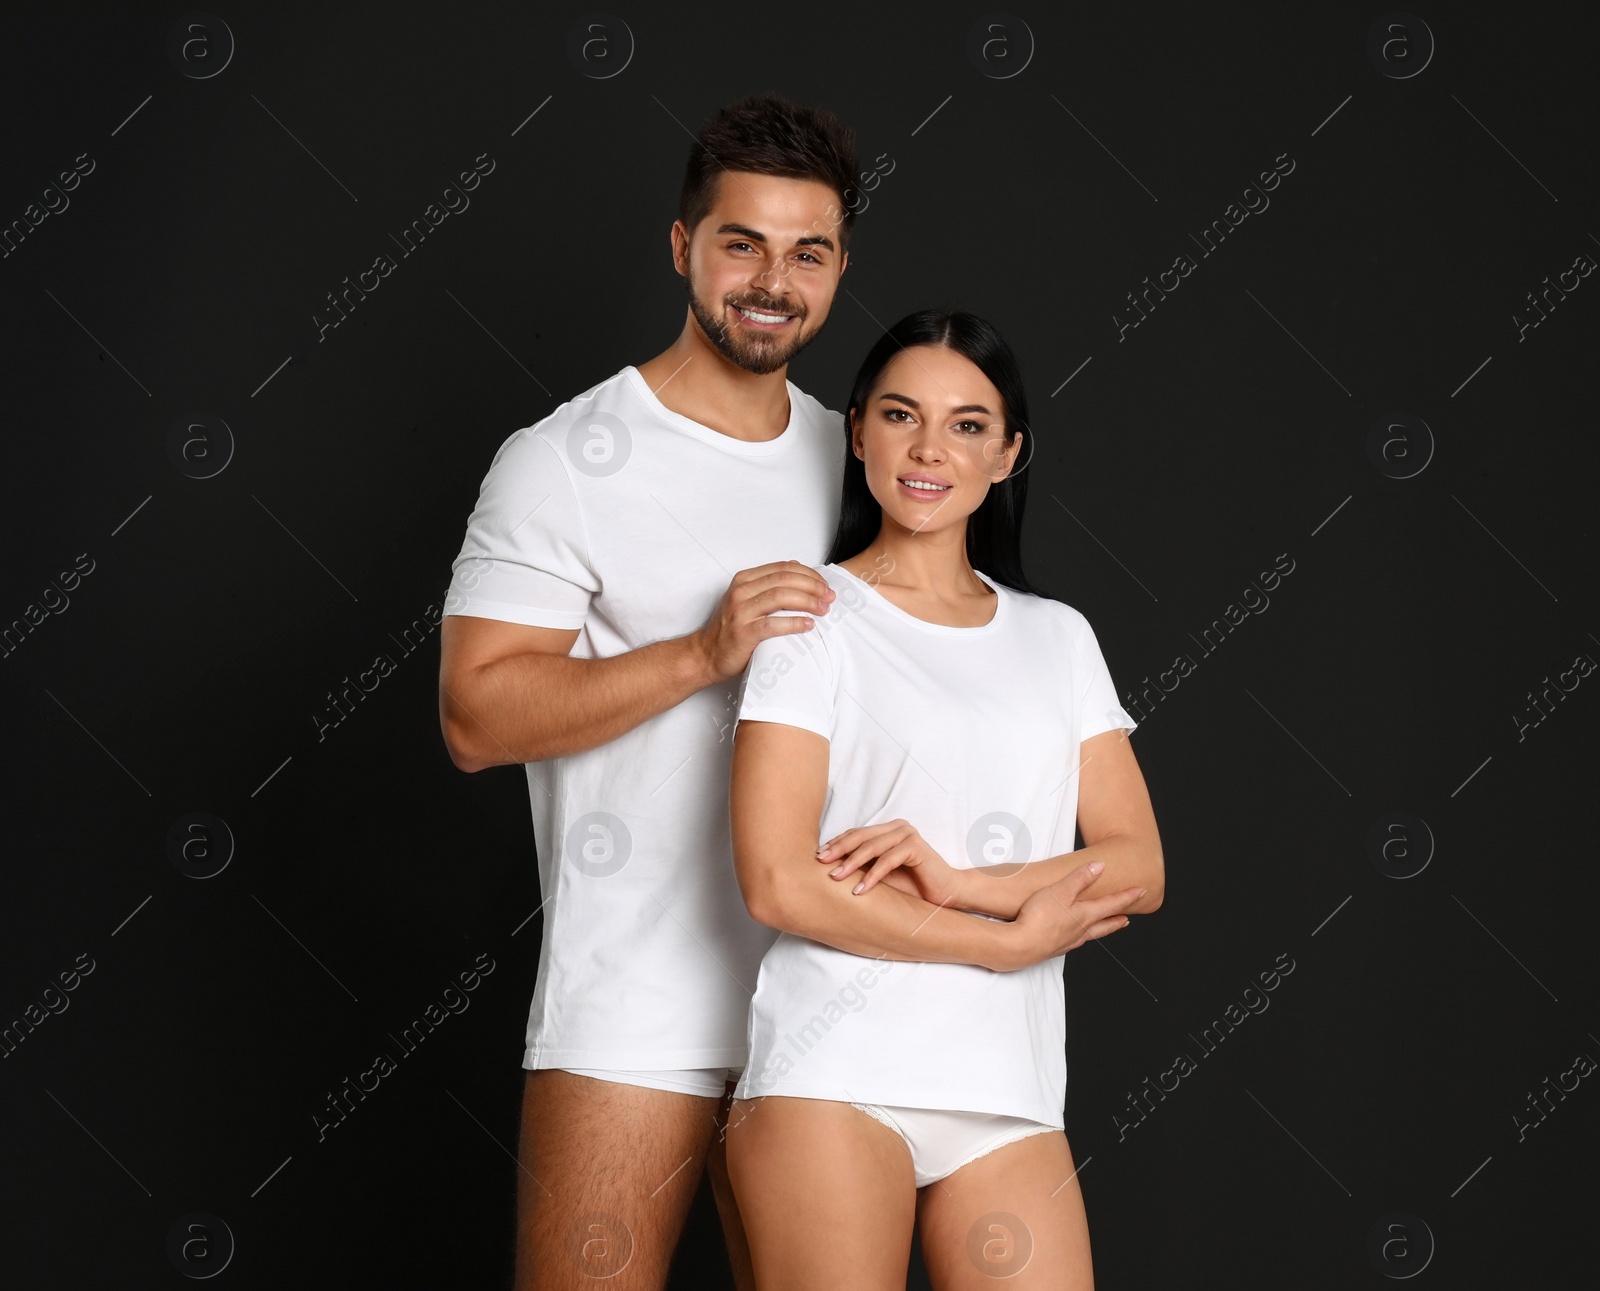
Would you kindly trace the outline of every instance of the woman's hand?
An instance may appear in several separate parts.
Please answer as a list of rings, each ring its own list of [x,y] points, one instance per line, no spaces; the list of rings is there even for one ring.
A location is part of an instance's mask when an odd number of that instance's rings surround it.
[[[1087,900],[1081,895],[1103,869],[1101,861],[1075,867],[1066,877],[1038,889],[1022,903],[1009,935],[1015,940],[1014,953],[1005,968],[1019,968],[1072,951],[1087,941],[1097,939],[1126,927],[1129,921],[1123,911],[1144,895],[1145,888],[1132,888],[1107,896]]]
[[[906,820],[898,819],[890,822],[848,829],[818,849],[818,862],[834,865],[829,874],[840,881],[870,865],[853,890],[857,895],[884,881],[936,905],[961,905],[961,872],[950,866]]]

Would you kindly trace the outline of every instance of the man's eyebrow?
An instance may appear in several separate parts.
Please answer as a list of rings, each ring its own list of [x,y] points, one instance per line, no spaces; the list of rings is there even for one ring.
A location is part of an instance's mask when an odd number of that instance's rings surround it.
[[[765,244],[768,240],[765,235],[749,227],[731,223],[725,223],[716,230],[716,234],[735,233],[754,241]],[[835,249],[833,241],[822,234],[797,238],[795,242],[796,246],[820,245],[831,251]]]
[[[879,399],[890,399],[905,403],[920,411],[922,407],[918,401],[907,396],[890,392],[886,392],[879,395]],[[991,416],[990,410],[981,405],[964,405],[951,410],[952,414],[971,412],[976,412]]]

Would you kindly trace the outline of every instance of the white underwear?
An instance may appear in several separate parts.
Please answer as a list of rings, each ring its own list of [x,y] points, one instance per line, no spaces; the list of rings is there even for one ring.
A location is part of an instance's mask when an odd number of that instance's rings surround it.
[[[919,1189],[948,1176],[966,1164],[1005,1145],[1035,1133],[1062,1132],[1059,1128],[1028,1119],[991,1113],[851,1103],[901,1135],[911,1152],[915,1186]]]
[[[700,1096],[721,1098],[725,1095],[725,1082],[738,1080],[744,1069],[717,1068],[635,1071],[567,1068],[562,1069],[579,1075],[608,1081]]]

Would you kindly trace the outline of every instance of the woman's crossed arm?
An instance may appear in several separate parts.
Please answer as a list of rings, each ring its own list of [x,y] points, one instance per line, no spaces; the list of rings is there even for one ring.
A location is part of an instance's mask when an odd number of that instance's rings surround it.
[[[1052,957],[1126,925],[1120,913],[1130,905],[1137,889],[1093,900],[1078,900],[1078,893],[1098,876],[1081,858],[1058,877],[1039,884],[1007,914],[1008,922],[978,918],[890,885],[875,884],[856,896],[850,884],[831,879],[816,859],[821,813],[826,791],[829,743],[815,732],[779,723],[744,719],[736,727],[730,786],[730,821],[736,874],[748,911],[758,922],[860,955],[906,961],[964,963],[1006,972]]]
[[[1013,920],[1031,896],[1089,863],[1099,862],[1102,870],[1082,891],[1102,896],[1131,887],[1142,890],[1134,901],[1119,907],[1124,913],[1151,914],[1162,905],[1165,886],[1164,857],[1149,793],[1125,730],[1116,728],[1091,737],[1080,746],[1077,824],[1086,845],[1080,849],[1038,861],[963,869],[950,867],[907,822],[895,822],[900,828],[878,825],[852,828],[835,838],[821,859],[835,864],[838,880],[849,888],[859,882],[864,893],[888,879],[903,891],[938,892],[938,899],[955,907]],[[873,865],[860,879],[844,882],[869,862]]]

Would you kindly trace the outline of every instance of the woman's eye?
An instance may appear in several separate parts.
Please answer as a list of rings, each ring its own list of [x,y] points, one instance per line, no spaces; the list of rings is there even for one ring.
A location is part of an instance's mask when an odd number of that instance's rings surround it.
[[[899,416],[910,416],[909,412],[903,409],[891,409],[886,410],[885,415],[892,420]]]
[[[957,425],[964,427],[970,427],[971,429],[968,433],[973,434],[982,433],[987,429],[983,424],[970,421],[965,421]]]

